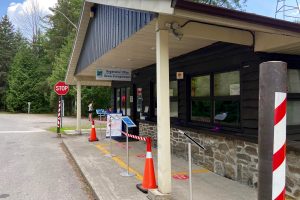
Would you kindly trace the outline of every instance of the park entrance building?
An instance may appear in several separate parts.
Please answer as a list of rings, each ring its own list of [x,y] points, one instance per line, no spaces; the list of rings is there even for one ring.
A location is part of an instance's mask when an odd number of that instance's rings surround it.
[[[298,24],[257,15],[180,0],[175,1],[167,0],[156,1],[138,0],[111,1],[101,0],[85,0],[80,22],[66,77],[67,84],[78,85],[77,101],[80,105],[80,89],[81,85],[98,85],[113,87],[112,106],[114,111],[130,116],[139,126],[132,134],[152,136],[158,149],[158,188],[160,192],[166,194],[171,192],[171,166],[170,157],[171,153],[181,156],[185,156],[186,142],[179,133],[177,129],[186,131],[197,141],[207,147],[204,152],[197,148],[193,148],[193,158],[195,162],[218,174],[254,187],[257,187],[258,161],[258,149],[257,145],[258,131],[259,64],[268,61],[285,61],[288,66],[287,153],[287,193],[294,197],[300,198],[300,184],[296,177],[299,177],[300,139],[300,52],[300,25]],[[96,72],[104,69],[111,72],[121,71],[130,73],[130,80],[124,81],[122,76],[117,77],[122,81],[104,79],[96,80]],[[80,106],[78,107],[78,128],[80,130]]]

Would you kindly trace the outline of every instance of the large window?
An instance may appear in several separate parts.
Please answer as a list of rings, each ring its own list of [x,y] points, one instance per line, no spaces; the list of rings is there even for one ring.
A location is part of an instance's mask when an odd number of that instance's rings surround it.
[[[211,98],[210,79],[210,75],[205,75],[207,76],[201,76],[193,77],[191,80],[191,94],[192,98],[191,107],[191,119],[196,121],[205,122],[210,122],[211,118],[211,108],[212,110],[211,102]]]
[[[170,104],[170,117],[178,118],[178,82],[176,81],[170,81],[169,86]],[[157,86],[158,85],[154,84],[154,96],[153,94],[154,100],[154,106],[155,112],[154,110],[154,115],[157,116]]]
[[[200,76],[196,76],[191,78],[191,120],[205,123],[225,125],[237,127],[240,125],[240,76],[239,71],[231,71],[233,72],[220,73]]]
[[[300,123],[300,119],[299,115],[300,111],[300,70],[298,69],[288,69],[288,93],[287,112],[287,125],[293,126],[298,125],[299,127]]]
[[[170,81],[170,86],[169,84],[170,90],[169,88],[170,98],[170,117],[178,117],[178,82],[176,81]]]

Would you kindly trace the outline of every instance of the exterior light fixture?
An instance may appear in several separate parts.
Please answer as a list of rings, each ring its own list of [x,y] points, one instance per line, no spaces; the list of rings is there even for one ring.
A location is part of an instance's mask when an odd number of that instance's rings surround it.
[[[90,18],[93,18],[94,16],[94,11],[90,11]]]
[[[173,23],[166,23],[165,25],[171,32],[177,40],[181,40],[183,36],[183,32],[182,34],[180,31],[182,28],[182,26],[175,22],[171,22]]]

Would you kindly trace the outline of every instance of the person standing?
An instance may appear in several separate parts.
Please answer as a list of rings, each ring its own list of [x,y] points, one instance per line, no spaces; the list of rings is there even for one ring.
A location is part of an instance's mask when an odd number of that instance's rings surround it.
[[[92,121],[93,117],[92,119],[93,109],[93,100],[88,106],[89,120],[90,121]]]

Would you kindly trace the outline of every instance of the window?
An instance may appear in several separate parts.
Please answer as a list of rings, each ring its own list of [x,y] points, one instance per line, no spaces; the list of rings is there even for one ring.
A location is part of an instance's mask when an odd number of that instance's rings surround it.
[[[300,119],[299,115],[300,111],[300,70],[296,69],[288,69],[288,91],[287,114],[287,125],[291,126],[300,125]]]
[[[237,71],[232,71],[234,72],[230,72],[215,74],[214,77],[214,90],[215,96],[231,96],[240,95],[240,79],[239,72]]]
[[[130,116],[131,114],[131,105],[132,105],[130,101],[130,87],[126,87],[122,88],[118,88],[114,91],[116,91],[116,112],[118,113],[122,113],[124,115]]]
[[[240,125],[240,75],[239,71],[234,71],[230,72],[220,73],[193,77],[191,79],[191,120],[205,123],[221,125],[237,127]]]
[[[288,69],[288,92],[291,93],[300,93],[300,70],[296,69]]]
[[[131,116],[131,107],[130,92],[130,87],[127,87],[126,96],[126,114],[127,116]]]
[[[176,81],[170,81],[169,86],[170,104],[170,117],[174,117],[177,118],[178,116],[178,82]],[[157,116],[157,84],[154,84],[153,90],[154,90],[153,94],[154,98],[154,115]]]
[[[220,124],[234,126],[239,126],[240,120],[240,97],[239,99],[240,91],[240,76],[239,71],[231,71],[233,72],[219,73],[214,75],[214,121],[216,124]]]
[[[121,88],[121,113],[124,115],[126,115],[126,88]]]
[[[116,92],[117,101],[116,102],[117,113],[120,113],[120,102],[121,104],[120,99],[120,89],[117,89]]]
[[[191,107],[191,119],[196,121],[205,122],[210,122],[211,116],[211,102],[210,98],[211,94],[210,83],[210,75],[205,75],[207,76],[201,76],[193,77],[191,80],[191,94],[192,98]]]
[[[300,125],[300,119],[299,115],[300,111],[300,100],[298,101],[288,101],[287,106],[287,125]]]
[[[170,102],[170,117],[176,117],[174,118],[178,117],[178,82],[176,81],[170,81],[169,87],[170,89],[169,88]]]

